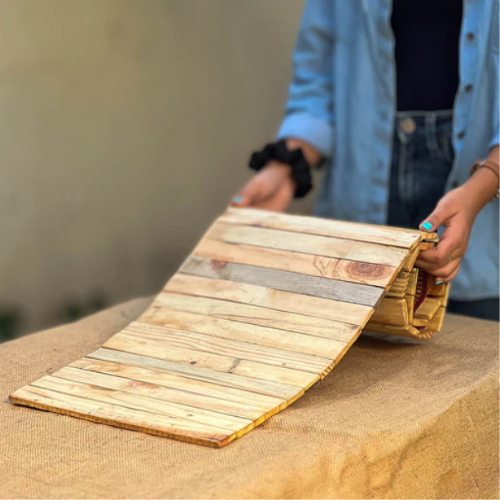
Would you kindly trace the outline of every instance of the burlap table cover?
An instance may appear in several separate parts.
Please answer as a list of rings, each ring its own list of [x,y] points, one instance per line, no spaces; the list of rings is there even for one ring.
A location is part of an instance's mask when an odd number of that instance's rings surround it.
[[[29,336],[0,346],[0,498],[498,498],[499,462],[498,407],[498,324],[452,316],[447,317],[443,330],[433,341],[421,341],[378,335],[362,335],[333,372],[288,409],[272,418],[251,433],[222,449],[212,449],[94,423],[66,416],[15,406],[6,401],[9,393],[43,375],[59,368],[95,349],[142,312],[149,303],[149,299],[140,299],[114,308],[79,322]]]

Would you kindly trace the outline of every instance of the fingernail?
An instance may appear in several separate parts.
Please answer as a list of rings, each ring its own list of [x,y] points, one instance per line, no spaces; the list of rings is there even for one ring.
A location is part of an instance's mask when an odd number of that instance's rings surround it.
[[[242,196],[237,196],[235,197],[234,197],[233,201],[236,203],[241,203],[243,199]]]
[[[435,282],[436,285],[440,285],[444,283],[443,282],[442,280],[439,280]]]
[[[427,231],[430,231],[432,228],[432,224],[429,222],[424,222],[421,227]]]

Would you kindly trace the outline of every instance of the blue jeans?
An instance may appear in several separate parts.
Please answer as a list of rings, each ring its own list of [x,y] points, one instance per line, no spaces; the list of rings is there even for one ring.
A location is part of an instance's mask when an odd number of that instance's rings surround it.
[[[416,229],[434,209],[439,199],[443,196],[446,183],[453,164],[454,154],[452,143],[452,111],[436,111],[434,112],[398,112],[396,118],[393,145],[388,216],[388,225]],[[499,317],[499,298],[466,302],[449,300],[448,310],[459,314],[498,321]]]

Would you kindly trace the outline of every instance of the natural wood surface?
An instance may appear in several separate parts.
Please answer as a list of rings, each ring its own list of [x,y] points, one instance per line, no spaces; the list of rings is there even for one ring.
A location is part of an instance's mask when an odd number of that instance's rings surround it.
[[[61,369],[45,376],[20,389],[9,397],[13,402],[106,424],[219,448],[245,434],[301,397],[306,390],[332,370],[365,328],[376,331],[419,338],[429,338],[441,328],[449,289],[447,285],[437,285],[413,267],[419,252],[435,245],[437,236],[416,231],[281,214],[250,209],[231,209],[213,224],[191,254],[142,316],[114,335],[99,349]]]

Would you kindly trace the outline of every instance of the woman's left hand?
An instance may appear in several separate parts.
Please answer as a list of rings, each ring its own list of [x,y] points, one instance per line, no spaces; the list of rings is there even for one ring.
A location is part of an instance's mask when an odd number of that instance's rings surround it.
[[[471,231],[475,219],[479,211],[477,204],[471,198],[465,185],[451,191],[440,200],[432,214],[420,225],[421,229],[428,232],[435,231],[442,225],[445,229],[436,248],[421,252],[416,262],[416,266],[435,276],[437,284],[451,281],[457,274],[460,268],[460,263],[467,249]]]

